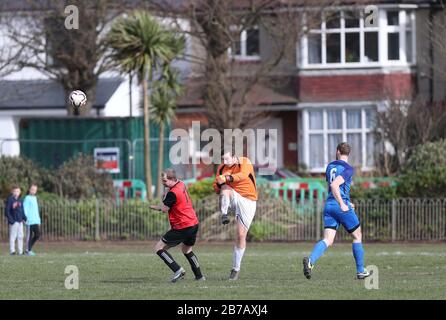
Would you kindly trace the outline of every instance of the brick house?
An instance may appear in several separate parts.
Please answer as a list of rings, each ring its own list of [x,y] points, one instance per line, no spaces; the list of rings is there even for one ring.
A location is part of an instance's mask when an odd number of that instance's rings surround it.
[[[348,141],[353,147],[351,158],[354,165],[362,171],[372,171],[374,167],[376,154],[381,146],[377,146],[373,135],[375,113],[385,107],[389,99],[411,99],[416,95],[420,95],[431,101],[445,100],[444,80],[436,69],[445,67],[440,55],[429,40],[428,21],[441,20],[445,11],[439,7],[437,1],[374,1],[378,9],[377,24],[366,26],[364,6],[352,5],[353,1],[344,1],[342,5],[329,8],[330,20],[322,13],[318,24],[311,27],[295,46],[295,51],[287,54],[295,58],[282,61],[271,76],[275,79],[273,86],[261,85],[254,88],[254,94],[265,96],[256,108],[262,108],[272,112],[272,117],[259,127],[278,129],[278,166],[294,168],[305,167],[314,174],[323,172],[326,164],[333,159],[335,146],[342,141]],[[254,30],[242,31],[236,53],[230,53],[242,69],[253,68],[264,59],[268,59],[271,48],[261,27]],[[187,81],[188,94],[180,103],[175,126],[187,128],[194,119],[207,123],[202,98],[202,81],[192,75]]]

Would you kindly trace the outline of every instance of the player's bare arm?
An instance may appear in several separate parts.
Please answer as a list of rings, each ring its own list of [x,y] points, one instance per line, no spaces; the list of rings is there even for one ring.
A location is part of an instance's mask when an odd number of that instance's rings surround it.
[[[164,205],[150,205],[150,208],[157,211],[168,212],[169,209],[170,208]]]
[[[333,195],[338,203],[339,203],[342,211],[344,211],[344,212],[349,210],[348,206],[345,204],[341,196],[340,189],[340,185],[342,185],[345,181],[343,177],[341,176],[337,176],[330,185]]]

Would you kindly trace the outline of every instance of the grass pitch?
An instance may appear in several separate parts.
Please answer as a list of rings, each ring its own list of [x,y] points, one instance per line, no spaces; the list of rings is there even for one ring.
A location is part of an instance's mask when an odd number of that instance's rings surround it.
[[[264,243],[248,244],[243,262],[239,281],[230,283],[227,279],[232,265],[232,243],[215,244],[199,243],[195,249],[207,281],[195,282],[187,260],[178,248],[171,249],[172,256],[187,270],[186,278],[175,284],[168,283],[172,273],[152,251],[154,242],[140,243],[118,242],[66,243],[38,243],[35,248],[38,255],[34,257],[8,255],[7,244],[3,243],[0,250],[0,299],[165,299],[174,300],[197,299],[383,299],[446,299],[446,244],[365,244],[365,265],[376,265],[379,269],[379,290],[366,290],[363,281],[355,280],[355,266],[351,251],[351,244],[334,244],[318,262],[311,280],[307,280],[302,274],[302,258],[310,253],[314,243]],[[73,264],[79,269],[79,290],[69,290],[65,289],[65,267]]]

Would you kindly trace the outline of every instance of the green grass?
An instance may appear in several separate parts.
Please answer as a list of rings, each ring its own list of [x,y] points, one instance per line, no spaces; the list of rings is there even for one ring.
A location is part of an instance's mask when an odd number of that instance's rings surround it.
[[[168,281],[172,273],[152,251],[153,242],[141,243],[80,243],[38,243],[35,248],[37,257],[8,256],[6,243],[2,244],[0,254],[0,299],[188,299],[446,299],[446,257],[445,244],[366,244],[366,265],[376,265],[379,269],[379,290],[365,290],[364,282],[355,279],[355,267],[350,244],[335,244],[318,263],[311,280],[304,279],[301,268],[302,257],[311,251],[313,243],[282,243],[248,244],[242,266],[241,279],[237,282],[227,282],[232,262],[232,243],[212,244],[199,243],[195,250],[207,278],[206,282],[195,282],[186,259],[177,247],[171,250],[174,257],[187,270],[186,279],[172,285]],[[76,265],[79,269],[79,290],[68,290],[64,288],[65,276],[64,272],[67,265]]]

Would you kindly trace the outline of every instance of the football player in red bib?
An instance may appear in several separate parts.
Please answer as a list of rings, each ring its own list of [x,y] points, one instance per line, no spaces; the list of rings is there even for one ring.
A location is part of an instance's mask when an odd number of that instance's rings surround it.
[[[182,243],[182,251],[190,264],[196,280],[202,281],[206,279],[202,274],[197,257],[192,250],[195,243],[199,225],[199,222],[193,207],[185,185],[182,181],[178,180],[174,169],[169,168],[164,171],[161,176],[163,185],[168,189],[163,198],[163,205],[158,206],[152,205],[151,208],[159,211],[168,212],[168,215],[171,228],[161,239],[155,246],[155,252],[166,264],[174,273],[171,281],[175,282],[179,279],[183,278],[185,274],[185,270],[180,266],[176,262],[167,250]]]

